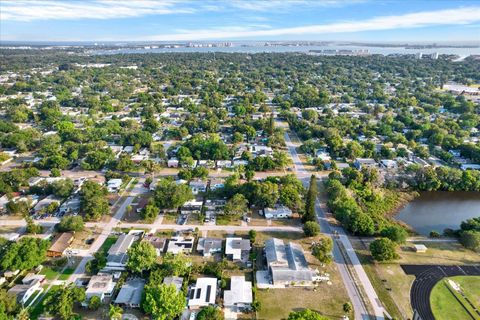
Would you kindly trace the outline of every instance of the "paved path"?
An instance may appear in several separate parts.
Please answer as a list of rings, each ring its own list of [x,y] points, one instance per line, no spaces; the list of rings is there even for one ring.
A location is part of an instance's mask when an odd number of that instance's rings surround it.
[[[331,237],[334,241],[333,256],[336,264],[353,305],[356,319],[360,320],[369,319],[373,316],[377,319],[384,319],[384,308],[380,305],[378,297],[359,260],[347,236],[342,228],[333,228],[328,221],[325,213],[321,208],[320,203],[317,198],[316,205],[317,218],[323,233]],[[285,132],[285,140],[294,165],[295,171],[306,187],[309,181],[309,174],[305,169],[296,151],[296,146],[291,140],[287,132]],[[374,311],[374,315],[370,315],[360,294],[361,290],[354,277],[350,272],[346,263],[351,263],[358,279],[361,283],[370,303]],[[346,261],[336,240],[340,241],[346,252],[350,261]],[[337,240],[333,237],[334,231],[338,232]]]

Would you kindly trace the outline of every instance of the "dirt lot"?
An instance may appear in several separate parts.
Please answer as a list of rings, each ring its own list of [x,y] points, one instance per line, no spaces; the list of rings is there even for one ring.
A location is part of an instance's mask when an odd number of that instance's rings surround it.
[[[71,246],[72,248],[77,249],[87,249],[89,248],[91,244],[87,244],[86,241],[89,240],[88,242],[93,243],[94,240],[100,235],[101,231],[100,229],[96,228],[89,228],[80,232],[76,232],[75,235],[74,240]]]

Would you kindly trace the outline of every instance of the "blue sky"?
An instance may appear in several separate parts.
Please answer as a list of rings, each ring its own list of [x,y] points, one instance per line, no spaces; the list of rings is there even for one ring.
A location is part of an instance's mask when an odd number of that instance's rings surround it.
[[[480,41],[480,0],[461,1],[449,0],[263,0],[62,0],[1,0],[0,5],[0,40],[33,41],[173,41],[244,40],[324,40],[393,42],[398,41],[446,41]]]

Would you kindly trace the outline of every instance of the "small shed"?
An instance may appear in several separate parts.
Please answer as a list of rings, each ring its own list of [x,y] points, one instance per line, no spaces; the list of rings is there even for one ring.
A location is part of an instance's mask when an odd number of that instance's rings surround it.
[[[415,244],[414,247],[414,251],[418,253],[423,253],[427,251],[427,247],[423,244]]]

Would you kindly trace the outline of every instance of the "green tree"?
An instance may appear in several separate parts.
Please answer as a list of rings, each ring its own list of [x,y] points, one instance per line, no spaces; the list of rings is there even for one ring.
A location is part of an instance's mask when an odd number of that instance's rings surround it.
[[[57,226],[57,230],[60,232],[68,232],[70,231],[79,232],[84,230],[84,222],[82,217],[80,216],[64,216],[60,221],[60,222]]]
[[[306,237],[312,237],[318,235],[320,232],[320,227],[318,223],[313,221],[308,221],[304,223],[303,230]]]
[[[108,214],[110,210],[107,198],[106,199],[107,192],[106,188],[92,181],[87,181],[82,185],[81,194],[81,209],[85,214],[86,220],[99,220],[103,215]]]
[[[156,251],[152,244],[146,241],[143,241],[134,243],[128,251],[128,258],[127,267],[130,271],[140,273],[146,270],[149,270],[155,265],[157,256],[156,255]]]
[[[72,284],[72,285],[55,288],[51,289],[51,294],[47,295],[47,296],[43,302],[46,311],[52,315],[64,320],[70,320],[74,315],[73,308],[75,303],[84,301],[86,297],[84,288],[77,287]]]
[[[317,196],[317,183],[316,176],[312,175],[310,179],[309,188],[307,192],[305,204],[305,212],[302,218],[304,222],[311,221],[316,221],[317,219],[316,213],[315,211],[315,207]]]
[[[228,200],[224,208],[224,214],[239,217],[246,213],[247,213],[248,208],[247,207],[248,201],[243,194],[238,193]]]
[[[43,231],[43,227],[39,224],[35,224],[33,220],[30,216],[26,216],[25,219],[27,223],[26,229],[26,233],[29,234],[41,234]]]
[[[175,209],[180,207],[187,201],[193,199],[193,195],[192,191],[188,185],[182,184],[176,184],[173,180],[169,179],[159,179],[157,185],[154,196],[155,201],[157,206],[161,209]]]
[[[275,205],[279,197],[278,186],[270,181],[266,181],[261,183],[255,183],[254,186],[252,198],[253,199],[253,203],[261,208],[272,207]]]
[[[109,316],[110,320],[122,320],[123,310],[120,306],[116,306],[112,304],[110,304],[109,309]]]
[[[91,310],[98,310],[102,303],[100,297],[96,296],[92,296],[89,301],[88,304],[88,308]]]
[[[158,215],[160,210],[155,204],[154,202],[150,202],[142,209],[141,213],[141,217],[146,221],[150,223],[153,222]]]
[[[370,250],[372,255],[375,260],[380,261],[388,261],[393,260],[398,258],[396,251],[396,243],[391,240],[387,238],[381,238],[377,239],[370,243]]]
[[[327,320],[327,318],[323,316],[316,312],[309,309],[304,309],[306,310],[291,312],[288,317],[287,320]]]
[[[407,236],[408,235],[406,231],[403,227],[395,225],[390,225],[382,230],[381,232],[381,236],[384,237],[388,238],[393,241],[399,244],[401,244],[405,243]]]
[[[9,294],[6,289],[0,289],[0,319],[13,319],[13,316],[16,312],[18,310],[18,306],[16,296],[12,294]]]
[[[317,258],[320,262],[328,264],[332,261],[332,254],[331,254],[333,247],[333,242],[331,238],[329,237],[324,237],[319,240],[319,241],[312,245],[312,255]]]
[[[46,259],[46,252],[49,245],[48,241],[30,237],[22,237],[19,241],[12,243],[3,251],[0,266],[2,271],[19,269],[20,270],[29,270],[41,264]]]
[[[142,307],[145,313],[152,315],[153,319],[160,320],[168,320],[173,319],[180,315],[185,307],[186,299],[182,291],[178,291],[174,285],[157,285],[153,286],[147,286],[145,289],[144,299],[142,302]]]
[[[204,308],[198,313],[196,320],[224,320],[224,316],[221,310],[218,308],[214,306],[208,306]]]
[[[472,230],[462,231],[460,237],[460,241],[464,247],[468,248],[468,249],[476,251],[480,251],[480,232]]]
[[[182,276],[186,274],[190,271],[191,267],[191,260],[185,255],[181,253],[176,255],[170,254],[172,253],[168,253],[164,255],[162,262],[162,268],[166,271],[167,275],[172,276]]]

